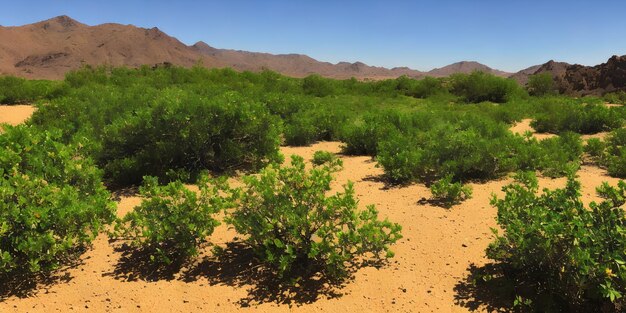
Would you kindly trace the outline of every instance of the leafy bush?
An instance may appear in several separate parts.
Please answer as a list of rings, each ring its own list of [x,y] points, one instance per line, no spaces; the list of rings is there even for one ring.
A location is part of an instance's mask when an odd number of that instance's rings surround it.
[[[318,150],[319,151],[315,151],[313,156],[312,163],[315,165],[320,165],[336,163],[339,165],[342,165],[342,160],[338,159],[336,155],[332,153],[331,152]]]
[[[304,93],[308,95],[312,95],[318,97],[322,97],[330,95],[335,92],[335,87],[333,84],[333,80],[327,79],[320,76],[320,75],[315,74],[306,77],[303,79],[302,84]]]
[[[229,219],[239,233],[245,236],[259,258],[274,268],[280,277],[292,278],[300,273],[309,273],[319,271],[324,275],[331,278],[342,278],[349,273],[348,263],[353,262],[359,256],[368,256],[376,259],[393,256],[388,247],[400,238],[400,225],[378,219],[378,213],[373,206],[368,206],[365,211],[357,211],[357,201],[354,197],[354,191],[351,183],[347,184],[343,192],[327,196],[332,178],[332,168],[328,166],[318,166],[306,172],[302,157],[292,156],[290,167],[270,166],[262,170],[259,175],[249,176],[244,179],[246,187],[241,194],[240,205],[232,214]]]
[[[476,71],[468,75],[464,74],[456,74],[451,76],[452,83],[451,92],[456,95],[463,98],[466,102],[473,103],[478,103],[486,101],[497,103],[503,103],[516,97],[523,93],[518,84],[514,80],[497,77],[493,75],[478,71]]]
[[[560,135],[561,136],[540,140],[539,145],[541,152],[539,159],[535,160],[536,167],[542,171],[545,176],[552,177],[561,177],[566,175],[571,168],[578,168],[581,162],[581,158],[583,151],[582,141],[579,134],[568,132]]]
[[[598,204],[592,203],[587,209],[580,198],[580,183],[571,175],[564,189],[546,190],[541,195],[537,195],[538,187],[537,180],[532,173],[521,173],[516,176],[516,182],[504,187],[505,197],[501,199],[493,198],[492,203],[498,210],[498,223],[503,233],[496,232],[496,239],[488,248],[487,255],[504,266],[506,276],[516,282],[525,282],[526,286],[517,286],[519,291],[544,296],[544,303],[536,303],[539,307],[548,308],[549,304],[562,303],[567,310],[578,311],[587,302],[595,303],[588,307],[600,308],[602,302],[615,302],[626,292],[626,233],[624,229],[626,222],[623,206],[626,198],[626,183],[620,182],[617,189],[605,183],[597,189],[599,195],[605,200]],[[545,301],[545,296],[551,297],[551,302]]]
[[[143,186],[139,187],[143,202],[117,223],[115,235],[131,240],[131,246],[147,252],[150,256],[150,260],[156,264],[169,264],[177,260],[184,260],[197,254],[198,246],[210,236],[219,223],[212,215],[232,206],[231,199],[220,196],[220,192],[228,189],[224,180],[218,181],[213,181],[211,186],[205,175],[200,181],[199,186],[200,190],[199,195],[188,189],[179,181],[172,182],[165,186],[159,186],[157,177],[145,176]]]
[[[537,96],[553,95],[557,93],[552,75],[551,73],[540,73],[542,74],[537,74],[529,76],[529,80],[527,85],[527,89],[530,95]]]
[[[6,127],[4,133],[0,135],[0,273],[29,271],[36,272],[55,269],[90,243],[104,226],[113,221],[115,214],[115,207],[101,181],[101,171],[96,168],[91,160],[83,156],[80,145],[65,145],[59,142],[60,132],[41,131],[31,126]]]
[[[616,104],[626,104],[626,92],[624,91],[620,91],[616,92],[608,93],[603,96],[603,100],[609,103]]]
[[[0,77],[0,104],[20,104],[31,103],[38,100],[54,98],[59,97],[67,91],[66,87],[63,83],[50,81],[36,80],[28,80],[11,76],[6,76],[4,77]]]
[[[614,129],[619,128],[623,125],[623,120],[617,110],[601,105],[591,104],[557,103],[546,104],[542,109],[543,113],[541,113],[531,122],[531,126],[538,132],[559,133],[569,131],[585,134],[591,134]]]
[[[285,125],[284,130],[284,136],[286,144],[292,146],[305,146],[311,144],[317,140],[318,136],[318,130],[311,118],[299,116],[291,120],[289,124]]]
[[[586,145],[583,147],[585,153],[589,155],[594,163],[601,163],[604,156],[604,153],[606,148],[606,144],[601,139],[595,138],[591,138],[586,141]]]
[[[194,173],[204,169],[220,172],[236,169],[256,169],[279,158],[278,152],[280,125],[274,116],[270,115],[264,107],[257,103],[234,94],[227,94],[221,97],[209,100],[177,91],[172,91],[162,96],[151,106],[141,108],[115,121],[105,129],[102,140],[102,147],[99,158],[108,178],[115,184],[136,184],[143,175],[153,175],[163,179],[169,170],[182,170]]]
[[[453,182],[452,179],[453,179],[452,175],[448,175],[441,179],[430,186],[431,193],[434,200],[442,204],[443,206],[450,207],[451,205],[460,203],[465,200],[471,198],[472,194],[471,186],[466,186],[459,182]]]
[[[440,123],[431,130],[410,135],[395,134],[386,140],[380,143],[377,159],[388,177],[394,182],[403,183],[416,181],[423,182],[431,182],[450,174],[457,180],[478,179],[486,179],[496,177],[515,169],[515,162],[512,150],[514,137],[504,126],[485,119],[478,119],[467,116],[465,120],[457,123]]]
[[[622,178],[626,177],[626,129],[616,129],[607,136],[606,143],[606,153],[601,163],[607,168],[609,175]]]

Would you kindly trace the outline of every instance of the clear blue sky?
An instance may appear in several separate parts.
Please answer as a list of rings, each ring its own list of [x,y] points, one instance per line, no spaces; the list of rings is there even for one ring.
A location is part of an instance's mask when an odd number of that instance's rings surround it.
[[[187,44],[202,40],[215,47],[275,53],[302,53],[323,61],[361,61],[371,65],[391,67],[406,66],[421,70],[427,70],[461,60],[474,60],[502,70],[514,71],[552,59],[588,65],[603,63],[613,54],[626,55],[626,1],[528,0],[468,0],[414,1],[268,0],[180,1],[86,0],[0,0],[0,25],[9,26],[22,25],[65,14],[89,25],[111,22],[148,27],[157,27]]]

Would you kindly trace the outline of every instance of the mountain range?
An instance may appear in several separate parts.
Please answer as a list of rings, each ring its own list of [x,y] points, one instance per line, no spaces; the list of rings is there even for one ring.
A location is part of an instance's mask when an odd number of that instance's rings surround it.
[[[361,62],[340,62],[335,64],[316,60],[306,55],[298,54],[274,54],[215,48],[201,41],[189,46],[170,36],[155,27],[149,29],[112,23],[90,26],[77,21],[67,16],[59,16],[48,20],[22,26],[0,27],[0,75],[12,75],[35,79],[61,79],[66,72],[79,68],[84,64],[137,67],[143,65],[171,64],[188,67],[197,64],[210,68],[230,67],[240,71],[257,71],[268,69],[293,77],[301,77],[316,74],[332,78],[345,79],[353,77],[360,79],[379,79],[394,78],[404,75],[414,78],[421,78],[426,76],[443,77],[458,73],[469,73],[477,70],[513,79],[525,85],[530,75],[541,73],[551,73],[560,91],[564,93],[583,95],[594,94],[626,89],[626,56],[614,56],[605,63],[595,66],[574,65],[552,61],[513,73],[504,72],[473,61],[463,61],[425,72],[403,67],[389,68],[370,66]]]

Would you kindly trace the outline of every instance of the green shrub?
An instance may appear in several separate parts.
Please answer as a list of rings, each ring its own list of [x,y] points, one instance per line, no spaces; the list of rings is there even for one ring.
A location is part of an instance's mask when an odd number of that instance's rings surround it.
[[[91,160],[84,156],[79,145],[67,145],[60,143],[60,132],[41,131],[31,126],[10,127],[6,125],[4,134],[0,134],[0,273],[29,271],[36,272],[55,269],[88,245],[102,229],[114,219],[115,207],[110,195],[101,182],[101,171],[96,168]]]
[[[524,93],[514,80],[497,77],[493,75],[478,71],[468,74],[455,74],[450,77],[451,81],[451,91],[453,94],[463,98],[466,102],[473,103],[478,103],[486,101],[497,103],[504,103]]]
[[[541,113],[531,122],[531,126],[538,132],[559,133],[569,131],[585,134],[592,134],[619,128],[623,125],[623,119],[616,109],[608,108],[603,105],[590,104],[562,103],[557,103],[547,104],[542,108],[543,113]]]
[[[0,77],[0,104],[28,104],[43,99],[49,99],[59,97],[67,92],[67,86],[59,82],[39,80],[28,80],[11,76],[6,76],[4,77]]]
[[[232,214],[229,219],[239,234],[246,236],[247,241],[262,261],[272,266],[280,277],[293,278],[301,273],[314,273],[318,271],[329,278],[343,278],[349,271],[349,263],[354,262],[358,256],[372,257],[376,259],[393,256],[388,247],[401,238],[399,225],[386,220],[380,221],[374,206],[370,206],[364,211],[358,211],[352,183],[348,183],[343,192],[328,196],[333,170],[330,166],[318,166],[306,172],[302,157],[292,156],[291,166],[271,166],[262,170],[259,175],[245,177],[244,181],[246,186],[239,199],[240,205]]]
[[[319,151],[315,151],[313,156],[312,163],[319,166],[320,165],[337,163],[340,167],[342,165],[342,161],[335,154],[331,153],[332,152],[317,150]]]
[[[624,91],[620,91],[616,92],[608,93],[603,96],[603,100],[609,103],[616,104],[626,104],[626,92]]]
[[[536,168],[541,170],[544,175],[550,177],[561,177],[566,175],[571,168],[578,168],[580,164],[583,151],[582,141],[579,134],[567,132],[557,137],[550,138],[539,141],[539,145],[541,150],[541,155],[539,159],[535,161]]]
[[[193,173],[206,169],[218,172],[228,171],[236,169],[257,169],[270,162],[278,160],[280,124],[262,105],[235,94],[229,94],[209,100],[182,92],[171,91],[158,98],[153,105],[138,109],[116,120],[105,129],[102,140],[102,147],[98,160],[104,169],[107,177],[112,183],[121,185],[138,183],[145,174],[164,178],[169,170],[184,170]]]
[[[551,73],[542,73],[540,74],[531,75],[528,80],[527,89],[530,95],[535,96],[540,96],[553,95],[557,93],[557,89],[555,87],[554,81]]]
[[[626,177],[626,129],[622,128],[613,131],[607,136],[605,153],[600,163],[607,169],[610,176],[623,178]]]
[[[504,267],[504,274],[513,282],[525,282],[524,286],[516,285],[516,290],[524,296],[536,297],[541,294],[542,303],[534,302],[540,310],[559,303],[564,306],[556,310],[580,311],[582,307],[595,308],[603,307],[602,302],[618,302],[626,290],[626,233],[624,229],[626,222],[623,206],[626,198],[626,183],[620,182],[617,189],[605,183],[598,189],[598,194],[605,200],[598,204],[593,203],[587,209],[580,198],[580,183],[570,176],[565,189],[545,190],[541,195],[537,195],[538,187],[537,180],[531,172],[516,175],[516,182],[504,187],[505,197],[501,199],[493,198],[492,203],[498,210],[498,223],[503,233],[496,232],[496,238],[487,251],[487,256],[496,261]]]
[[[409,88],[405,92],[406,95],[418,98],[426,98],[437,95],[442,94],[446,94],[448,91],[443,84],[443,80],[431,77],[426,77],[419,80],[415,80],[415,83]]]
[[[284,130],[284,136],[286,144],[292,146],[304,146],[309,145],[315,142],[318,138],[318,129],[314,124],[311,118],[306,117],[302,116],[298,116],[285,125]]]
[[[377,160],[384,170],[389,179],[397,183],[418,182],[431,182],[450,174],[457,180],[480,179],[488,179],[496,177],[515,169],[515,162],[512,143],[515,138],[504,126],[485,119],[478,119],[467,116],[465,120],[457,123],[440,123],[431,130],[410,135],[396,134],[379,143]]]
[[[224,180],[214,181],[210,184],[206,176],[200,179],[199,186],[199,195],[188,189],[179,181],[172,182],[165,186],[159,186],[157,177],[145,176],[143,185],[139,188],[143,202],[117,223],[115,235],[131,241],[131,246],[146,252],[150,255],[150,260],[156,264],[169,264],[177,260],[185,260],[197,254],[199,245],[205,241],[219,223],[213,216],[232,205],[231,199],[221,196],[220,192],[228,189]]]
[[[604,153],[606,148],[606,144],[601,139],[595,138],[591,138],[586,141],[586,144],[583,149],[586,154],[590,157],[592,161],[599,164],[603,161]]]
[[[449,207],[455,204],[460,203],[465,200],[471,198],[472,194],[471,186],[466,186],[459,182],[453,182],[452,179],[453,179],[452,175],[448,175],[441,179],[430,186],[430,188],[432,195],[432,199],[446,207]]]
[[[333,80],[321,77],[320,75],[315,74],[305,77],[302,82],[302,86],[304,93],[308,95],[312,95],[318,97],[324,97],[335,93],[335,88]]]

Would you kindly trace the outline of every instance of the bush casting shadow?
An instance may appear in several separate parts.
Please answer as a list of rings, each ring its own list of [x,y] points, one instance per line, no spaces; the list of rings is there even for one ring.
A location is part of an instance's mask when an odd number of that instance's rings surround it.
[[[106,276],[112,276],[116,279],[126,281],[132,281],[143,280],[147,281],[168,280],[172,280],[176,278],[176,274],[179,273],[185,264],[185,260],[181,258],[173,260],[172,264],[156,264],[150,260],[151,252],[131,247],[128,244],[124,243],[115,247],[115,251],[122,254],[112,273],[102,274]]]
[[[506,264],[499,264],[492,263],[479,267],[472,264],[468,269],[470,273],[466,279],[457,283],[454,288],[455,294],[455,304],[465,308],[471,311],[506,312],[514,311],[519,312],[622,312],[624,307],[619,303],[612,304],[608,302],[602,303],[590,301],[585,301],[575,304],[568,303],[551,294],[542,282],[530,279],[530,277],[539,277],[540,273],[535,273],[529,276],[521,273],[516,275],[507,270]],[[517,295],[526,300],[532,301],[528,304],[513,306]]]
[[[63,268],[64,269],[46,273],[38,273],[36,274],[25,271],[16,271],[9,273],[0,275],[0,303],[11,297],[26,298],[36,295],[39,290],[48,288],[58,283],[66,283],[72,280],[73,277],[67,272],[67,269],[76,267],[80,265],[79,261],[72,264]]]
[[[514,286],[513,282],[505,278],[499,266],[495,264],[490,264],[480,267],[471,264],[468,270],[470,273],[464,280],[457,283],[454,288],[455,294],[455,304],[468,309],[469,311],[484,310],[490,312],[506,312],[511,311],[514,299]]]
[[[347,282],[353,279],[352,274],[344,281],[332,280],[316,272],[303,270],[293,273],[292,277],[303,277],[294,284],[279,278],[272,269],[258,262],[252,250],[246,245],[239,242],[229,244],[215,255],[207,258],[185,273],[181,279],[188,282],[194,281],[201,277],[208,279],[210,284],[215,285],[221,284],[234,287],[250,287],[247,297],[240,299],[237,303],[243,307],[269,302],[280,304],[296,305],[309,304],[317,301],[320,297],[335,298],[343,296],[339,291]],[[375,266],[380,264],[367,264]]]

